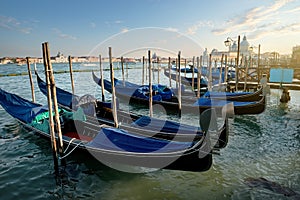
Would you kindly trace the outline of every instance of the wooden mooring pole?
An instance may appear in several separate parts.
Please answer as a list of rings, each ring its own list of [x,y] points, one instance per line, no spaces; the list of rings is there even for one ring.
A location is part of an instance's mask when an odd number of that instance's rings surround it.
[[[192,90],[193,92],[195,88],[194,87],[194,76],[195,62],[195,56],[193,56],[193,60],[192,73]]]
[[[144,85],[144,81],[145,71],[145,56],[143,56],[142,63],[143,61],[142,72],[142,85]]]
[[[125,78],[124,65],[124,61],[123,57],[121,57],[121,61],[122,73],[123,86],[125,86]]]
[[[152,96],[152,75],[151,60],[151,52],[152,51],[148,50],[148,54],[149,68],[149,116],[151,117],[153,116],[153,112],[152,101],[153,101]]]
[[[34,86],[32,76],[30,65],[30,61],[29,59],[31,58],[27,57],[26,57],[28,72],[29,77],[30,81],[31,90],[32,98],[32,102],[35,102],[35,97]]]
[[[201,55],[200,60],[199,62],[199,57],[197,57],[197,98],[200,98],[200,94],[201,82],[201,67],[202,57]]]
[[[185,59],[185,64],[184,77],[186,77],[186,73],[187,63],[187,59]]]
[[[70,76],[72,89],[72,94],[75,94],[75,90],[74,83],[73,75],[72,62],[72,57],[70,56],[68,57],[69,65]]]
[[[247,60],[246,59],[248,58],[245,57],[245,72],[244,83],[244,87],[243,91],[245,92],[247,89],[247,85],[248,71],[248,64],[249,64]]]
[[[168,60],[168,64],[169,76],[169,83],[170,89],[172,87],[171,74],[171,66],[172,68],[171,63],[171,59],[169,56]]]
[[[158,56],[157,59],[157,82],[159,85],[160,81],[160,66],[159,61],[160,63],[159,58]]]
[[[227,83],[228,76],[228,72],[227,59],[227,55],[225,55],[225,64],[224,62],[225,67],[224,78],[224,83],[228,84]]]
[[[114,125],[117,129],[118,127],[118,122],[117,113],[116,96],[115,90],[114,77],[114,72],[112,60],[112,54],[111,47],[109,47],[109,56],[110,70],[111,82],[112,95],[113,111]],[[123,64],[122,65],[123,67]]]
[[[181,58],[181,53],[179,50],[178,57],[178,66],[179,78],[178,85],[179,83],[178,92],[178,110],[179,108],[178,112],[178,115],[181,116],[182,105],[181,104],[181,68],[180,64]]]
[[[209,66],[208,71],[209,69],[208,82],[208,90],[211,91],[212,89],[212,56],[210,53],[209,57],[209,61],[208,66]]]
[[[238,46],[237,55],[236,64],[235,73],[235,77],[236,81],[235,86],[236,91],[238,91],[239,75],[239,63],[240,47],[240,34],[238,37]]]
[[[177,57],[175,62],[176,64],[176,80],[175,78],[176,82],[176,88],[178,88],[178,60]],[[170,73],[171,73],[171,72],[170,71]]]
[[[261,74],[260,69],[260,50],[261,46],[259,43],[258,50],[257,67],[257,80],[258,78],[257,82],[258,80],[258,85],[259,85],[261,77],[261,76],[260,72]]]
[[[103,72],[102,59],[100,54],[99,56],[99,62],[100,70],[101,84],[101,90],[102,98],[102,102],[105,102],[105,95],[104,91],[105,93],[104,88],[104,77]]]
[[[219,91],[221,86],[222,81],[223,67],[224,54],[222,54],[221,61],[220,69],[219,74]]]
[[[128,60],[126,63],[126,78],[128,81],[128,74],[129,76],[128,69],[129,69],[128,64]]]
[[[146,81],[145,79],[146,83],[148,80],[148,69],[147,71],[148,67],[148,63],[147,65],[148,62],[145,62],[145,77]]]

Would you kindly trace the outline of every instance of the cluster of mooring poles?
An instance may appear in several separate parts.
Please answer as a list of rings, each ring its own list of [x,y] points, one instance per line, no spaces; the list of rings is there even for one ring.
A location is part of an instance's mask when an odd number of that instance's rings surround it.
[[[53,74],[53,70],[50,58],[49,44],[46,42],[42,44],[45,75],[47,87],[47,98],[48,102],[49,120],[50,131],[52,148],[53,152],[54,163],[55,171],[58,175],[59,171],[58,158],[58,154],[59,152],[61,158],[63,158],[63,146],[62,135],[59,117],[58,106],[56,94],[56,89],[55,82]],[[64,159],[61,159],[61,163],[64,164]],[[53,108],[54,110],[54,120],[56,121],[53,121]],[[56,138],[58,138],[58,146],[56,143]],[[57,150],[57,146],[58,148],[58,153]],[[57,132],[55,135],[55,131]],[[56,131],[55,129],[56,126]]]
[[[61,126],[59,118],[58,104],[56,94],[56,89],[55,82],[53,74],[53,70],[50,58],[49,46],[46,41],[42,46],[44,65],[45,74],[47,86],[47,99],[48,103],[49,121],[49,125],[51,140],[51,144],[53,156],[55,174],[59,176],[59,160],[60,164],[65,166],[64,153],[63,142],[62,137]],[[31,73],[29,57],[27,57],[27,64],[29,77],[30,81],[32,97],[32,101],[35,102],[34,86],[33,85],[32,73]],[[74,93],[74,87],[72,87],[73,91]],[[70,68],[71,70],[71,63]],[[73,86],[73,81],[72,84]]]
[[[52,66],[50,58],[49,46],[47,42],[42,44],[42,45],[45,75],[47,87],[47,96],[49,115],[49,126],[50,130],[52,153],[53,151],[54,168],[56,175],[59,175],[59,164],[65,165],[63,144],[61,128],[59,117],[58,104],[56,94],[56,89]],[[112,59],[112,49],[113,48],[109,47],[109,56],[110,76],[112,87],[112,106],[114,122],[114,126],[118,129],[118,123],[115,86],[114,83],[114,71]],[[152,98],[153,94],[152,89],[152,74],[153,70],[152,67],[151,52],[149,49],[148,54],[148,65],[149,87],[149,116],[152,117],[153,115]],[[34,88],[30,65],[29,57],[27,57],[27,63],[32,95],[32,101],[35,102]],[[102,97],[102,101],[105,101],[104,88],[104,80],[102,62],[101,55],[99,55],[100,64],[100,72],[102,84],[101,83]],[[72,64],[72,58],[70,55],[68,58],[71,83],[72,88],[72,92],[74,95],[75,91]],[[181,81],[180,74],[180,51],[178,54],[178,58],[177,66],[179,70],[179,79],[178,84],[180,85]],[[179,102],[179,113],[181,113],[181,88],[179,87],[179,92],[178,96]],[[125,77],[123,61],[123,56],[121,60],[123,82],[125,85]],[[145,69],[145,57],[143,57],[143,78],[142,82],[144,82],[145,71],[147,76],[147,71]],[[169,59],[169,67],[170,65],[170,57]]]
[[[44,66],[47,88],[47,97],[49,113],[49,123],[51,140],[51,144],[53,155],[55,173],[59,175],[59,160],[61,165],[65,165],[63,144],[61,127],[59,117],[58,104],[56,94],[56,89],[52,66],[50,58],[49,46],[46,41],[42,46]],[[153,106],[152,78],[154,77],[150,50],[148,50],[148,65],[144,55],[142,59],[142,86],[148,81],[149,87],[149,117],[153,116]],[[117,105],[114,77],[114,71],[112,59],[112,48],[108,47],[109,55],[110,76],[112,87],[112,106],[114,122],[114,126],[118,129]],[[194,80],[195,66],[197,66],[197,97],[200,98],[200,92],[202,72],[202,64],[204,60],[202,56],[195,58],[193,56],[192,65],[192,90],[195,90]],[[179,51],[176,60],[175,58],[176,83],[176,87],[178,90],[178,112],[181,116],[181,91],[181,52]],[[223,63],[225,66],[224,84],[228,83],[228,72],[227,55],[221,57],[221,62],[218,86],[221,88],[222,81]],[[212,55],[210,54],[207,60],[208,74],[208,90],[212,91]],[[104,87],[104,79],[101,54],[99,55],[99,59],[101,82],[102,101],[105,102]],[[32,95],[32,101],[35,102],[34,88],[30,66],[30,58],[26,57]],[[236,58],[235,85],[235,90],[238,90],[239,72],[239,44]],[[72,57],[68,56],[69,65],[69,69],[72,89],[72,93],[75,94],[72,64]],[[290,97],[288,91],[284,88],[280,101],[285,102],[289,101]],[[168,59],[169,81],[170,88],[172,87],[171,74],[172,66],[170,56]],[[124,87],[125,85],[124,60],[121,56],[121,61],[123,84]],[[243,89],[246,90],[247,86],[247,76],[245,76]],[[186,76],[187,59],[184,60],[185,66],[184,76]],[[159,84],[159,66],[157,65],[158,78],[157,79]],[[259,58],[258,61],[258,66],[257,73],[259,73]],[[246,72],[248,72],[248,64],[246,64]],[[128,67],[126,63],[127,76],[128,74]],[[238,45],[240,41],[240,37],[238,37]],[[157,63],[159,63],[159,59],[157,57]],[[147,79],[149,76],[149,82]]]
[[[148,62],[147,64],[145,56],[143,56],[142,61],[142,85],[146,84],[145,83],[145,77],[146,79],[146,83],[148,80],[149,92],[149,116],[152,117],[153,115],[153,91],[152,87],[154,74],[153,76],[153,65],[151,57],[151,52],[152,51],[148,50]],[[115,127],[118,127],[117,114],[116,107],[116,95],[114,81],[114,69],[112,59],[112,49],[113,48],[109,47],[109,58],[110,72],[110,76],[112,87],[112,97],[113,115],[115,120],[114,123]],[[105,101],[104,88],[104,80],[103,73],[102,60],[101,55],[99,55],[100,63],[100,71],[101,83],[102,101]],[[125,79],[124,60],[122,56],[121,59],[122,81],[123,86],[125,86]],[[178,92],[179,116],[181,112],[181,87],[176,86],[178,87]],[[176,65],[177,69],[179,68],[180,69],[180,56],[181,52],[179,52],[176,61],[179,60]],[[180,70],[179,70],[178,74],[179,76],[178,80],[176,82],[177,85],[181,85]],[[171,59],[169,56],[169,70],[171,67]],[[157,81],[159,81],[159,73],[160,69],[158,67],[157,73],[158,71],[158,76]],[[171,84],[171,77],[170,79],[170,86]],[[158,58],[156,62],[159,62]],[[200,81],[199,84],[200,86]]]

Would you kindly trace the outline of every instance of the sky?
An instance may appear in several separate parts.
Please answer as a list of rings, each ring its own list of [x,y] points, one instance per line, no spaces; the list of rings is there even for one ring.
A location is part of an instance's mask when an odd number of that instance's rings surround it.
[[[206,47],[209,53],[214,49],[225,51],[229,48],[224,45],[224,41],[229,37],[233,40],[237,40],[239,34],[241,39],[245,36],[256,52],[257,48],[261,44],[261,52],[271,52],[275,51],[281,54],[291,54],[293,46],[300,45],[300,0],[211,0],[207,1],[195,0],[113,0],[106,1],[98,0],[65,0],[61,1],[55,0],[28,0],[24,1],[16,0],[3,0],[1,4],[0,17],[0,58],[8,56],[17,57],[42,57],[42,42],[48,42],[50,47],[50,54],[55,55],[60,52],[67,56],[96,56],[100,54],[104,57],[108,57],[108,47],[112,47],[113,56],[134,56],[147,55],[148,50],[175,55],[180,51],[183,56],[198,56]]]

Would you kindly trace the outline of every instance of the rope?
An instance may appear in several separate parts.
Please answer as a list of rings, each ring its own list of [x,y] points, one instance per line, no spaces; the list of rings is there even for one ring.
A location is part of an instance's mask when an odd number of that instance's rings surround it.
[[[69,142],[67,147],[63,153],[67,153],[66,152],[68,149],[70,145],[76,138],[72,138]]]
[[[72,150],[65,155],[59,158],[59,159],[63,159],[70,155],[82,142],[78,142],[80,143],[77,143],[76,147],[75,145],[74,148]],[[76,138],[73,138],[70,142],[74,139]],[[68,148],[68,147],[67,146],[67,148]]]

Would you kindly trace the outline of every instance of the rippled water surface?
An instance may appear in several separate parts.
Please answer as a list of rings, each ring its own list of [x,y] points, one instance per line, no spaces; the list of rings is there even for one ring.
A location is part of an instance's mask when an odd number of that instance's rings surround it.
[[[0,199],[122,199],[296,199],[300,197],[296,195],[291,197],[285,196],[278,190],[267,189],[263,187],[250,187],[244,179],[263,177],[284,187],[287,187],[300,195],[300,91],[290,91],[291,101],[284,105],[279,103],[281,90],[272,90],[267,99],[267,107],[264,113],[257,115],[236,116],[229,120],[230,133],[228,146],[220,151],[220,155],[214,155],[213,165],[209,171],[200,173],[163,170],[139,174],[126,173],[112,169],[84,156],[72,156],[68,158],[67,173],[61,184],[56,184],[53,167],[53,163],[50,142],[43,139],[24,129],[0,107]],[[0,88],[10,91],[28,99],[31,99],[30,85],[28,75],[21,76],[6,76],[0,77]],[[91,72],[74,73],[76,94],[81,95],[88,93],[100,98],[101,90],[92,80]],[[56,85],[71,92],[69,73],[59,73],[55,75]],[[5,65],[0,65],[0,74],[13,74],[26,72],[27,66]],[[141,69],[129,69],[127,76],[132,82],[141,83]],[[181,122],[193,124],[198,122],[196,116],[186,115],[182,117]],[[46,104],[46,99],[35,86],[35,94],[38,103]],[[93,69],[98,70],[98,66],[85,66],[74,63],[73,69]],[[57,65],[53,66],[55,71],[61,71],[68,70],[68,65]],[[175,116],[164,116],[160,113],[156,116],[178,120]],[[43,77],[43,65],[37,65],[39,73]],[[160,81],[167,84],[167,78],[160,74]],[[116,77],[121,78],[121,70],[115,72]],[[134,110],[143,114],[147,114],[147,110]],[[108,71],[105,71],[105,76],[109,78]],[[156,73],[153,81],[158,81]],[[35,85],[36,85],[35,75],[33,76]],[[121,106],[126,108],[126,104]]]

